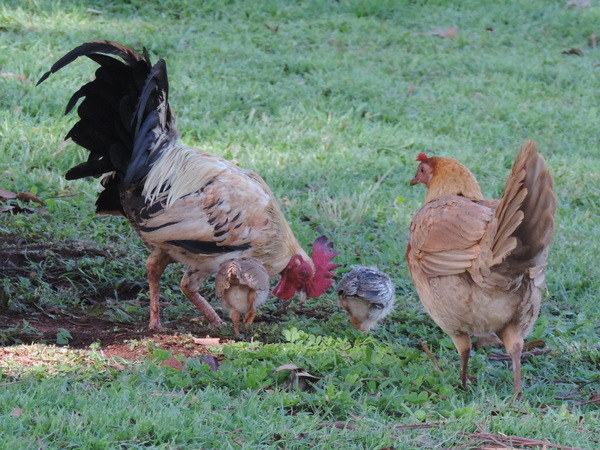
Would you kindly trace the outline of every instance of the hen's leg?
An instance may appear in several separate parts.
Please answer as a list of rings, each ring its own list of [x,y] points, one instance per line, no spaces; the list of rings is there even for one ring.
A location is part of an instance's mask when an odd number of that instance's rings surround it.
[[[149,284],[150,296],[150,314],[149,329],[158,331],[162,330],[160,319],[159,305],[160,279],[167,265],[175,261],[166,253],[159,249],[153,249],[147,261],[147,275]]]
[[[500,339],[504,342],[506,350],[512,361],[513,376],[514,382],[514,394],[517,398],[521,398],[522,394],[521,379],[521,356],[524,342],[523,338],[514,325],[510,325],[499,334]]]
[[[205,277],[198,274],[198,272],[188,267],[181,282],[180,287],[186,296],[200,311],[206,318],[211,326],[221,326],[223,322],[210,305],[198,292],[200,287],[204,281]]]
[[[468,364],[470,355],[471,347],[471,340],[469,334],[462,334],[457,336],[451,336],[454,344],[459,354],[461,361],[461,367],[460,378],[464,389],[467,390],[467,384]]]

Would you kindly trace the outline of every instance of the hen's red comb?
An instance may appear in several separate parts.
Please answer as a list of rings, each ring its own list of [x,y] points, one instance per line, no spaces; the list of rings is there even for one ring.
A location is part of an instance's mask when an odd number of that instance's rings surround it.
[[[425,153],[419,153],[416,158],[415,161],[423,162],[429,159]]]

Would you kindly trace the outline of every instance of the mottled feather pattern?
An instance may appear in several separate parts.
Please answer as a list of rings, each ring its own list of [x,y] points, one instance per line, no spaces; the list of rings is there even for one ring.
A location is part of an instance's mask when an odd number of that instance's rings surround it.
[[[370,331],[376,324],[393,310],[395,299],[393,283],[386,274],[372,267],[352,266],[352,271],[346,274],[339,283],[337,289],[338,302],[340,306],[347,310],[350,315],[352,324],[358,329],[365,332]]]
[[[246,327],[252,324],[258,308],[267,300],[269,289],[269,277],[266,270],[258,259],[245,257],[228,260],[222,263],[216,276],[215,285],[215,293],[221,300],[224,306],[229,312],[233,322],[235,335],[239,335],[239,323],[240,315],[244,314]]]

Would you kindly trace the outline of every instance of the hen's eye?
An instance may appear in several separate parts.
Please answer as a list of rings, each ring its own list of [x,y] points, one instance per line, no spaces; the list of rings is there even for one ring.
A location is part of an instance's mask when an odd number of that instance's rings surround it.
[[[421,166],[420,169],[421,172],[424,172],[425,169],[424,166]]]
[[[301,270],[301,276],[303,277],[307,277],[308,275],[308,273],[307,268],[306,270],[305,268]]]

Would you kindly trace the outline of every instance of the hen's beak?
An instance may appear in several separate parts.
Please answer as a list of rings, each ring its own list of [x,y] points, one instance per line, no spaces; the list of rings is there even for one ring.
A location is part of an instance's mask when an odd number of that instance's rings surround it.
[[[414,186],[414,185],[419,183],[421,182],[417,176],[415,176],[415,177],[411,179],[410,184],[410,186]]]
[[[301,304],[304,303],[307,297],[307,294],[305,290],[304,289],[300,289],[298,292],[299,296],[299,301]]]

